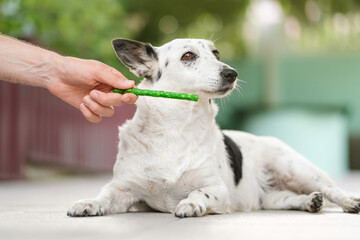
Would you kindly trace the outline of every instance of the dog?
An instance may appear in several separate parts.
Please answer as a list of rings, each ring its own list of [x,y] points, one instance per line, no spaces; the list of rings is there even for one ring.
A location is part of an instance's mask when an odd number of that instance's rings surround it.
[[[144,77],[138,87],[144,89],[159,90],[199,94],[199,102],[147,97],[140,97],[137,101],[137,110],[132,120],[128,120],[123,126],[119,127],[119,137],[118,152],[114,168],[112,181],[103,187],[99,195],[95,198],[77,201],[68,211],[67,216],[95,216],[107,214],[115,214],[148,209],[172,213],[177,217],[198,217],[210,214],[218,214],[265,209],[275,209],[284,210],[291,209],[307,211],[313,213],[320,212],[326,199],[340,206],[346,213],[360,213],[360,198],[353,196],[337,187],[325,173],[283,142],[273,137],[256,136],[248,133],[237,131],[221,131],[214,119],[219,109],[213,99],[225,97],[237,86],[237,72],[228,65],[220,61],[219,52],[211,41],[199,39],[176,39],[159,47],[127,39],[116,39],[111,42],[118,58],[138,76]]]

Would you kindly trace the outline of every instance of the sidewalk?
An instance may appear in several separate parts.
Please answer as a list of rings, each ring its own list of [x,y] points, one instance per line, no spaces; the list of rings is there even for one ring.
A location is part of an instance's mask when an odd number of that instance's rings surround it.
[[[328,208],[317,214],[295,211],[273,211],[243,212],[226,215],[213,215],[200,218],[177,219],[172,214],[158,213],[130,213],[100,217],[72,218],[66,216],[67,209],[74,201],[84,198],[96,196],[101,187],[111,179],[110,175],[58,178],[45,181],[21,182],[0,182],[0,238],[5,240],[14,239],[115,239],[154,239],[158,240],[167,239],[204,239],[208,240],[215,239],[285,239],[289,240],[300,239],[359,239],[360,214],[344,214],[340,208]],[[360,172],[355,172],[337,181],[340,187],[360,194]]]

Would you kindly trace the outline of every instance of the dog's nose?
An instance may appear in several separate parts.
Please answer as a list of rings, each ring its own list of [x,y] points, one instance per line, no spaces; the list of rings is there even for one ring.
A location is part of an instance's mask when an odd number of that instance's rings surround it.
[[[231,69],[223,69],[220,74],[223,79],[224,80],[229,83],[233,83],[236,79],[237,75],[237,72],[235,70]]]

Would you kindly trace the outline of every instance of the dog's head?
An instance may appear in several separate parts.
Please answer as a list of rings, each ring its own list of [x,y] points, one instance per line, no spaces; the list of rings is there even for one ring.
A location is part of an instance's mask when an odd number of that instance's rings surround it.
[[[198,94],[200,98],[205,98],[210,99],[223,97],[232,91],[236,85],[237,72],[232,68],[226,64],[220,61],[219,52],[211,41],[199,39],[176,39],[160,47],[154,47],[148,44],[126,39],[114,39],[112,43],[118,58],[126,65],[130,68],[132,72],[138,76],[143,76],[145,81],[152,85],[152,89],[177,92],[193,93]]]

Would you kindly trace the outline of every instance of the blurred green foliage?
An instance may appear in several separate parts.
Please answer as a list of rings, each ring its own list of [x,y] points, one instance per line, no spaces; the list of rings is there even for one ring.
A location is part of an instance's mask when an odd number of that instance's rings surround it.
[[[1,14],[0,28],[2,33],[19,38],[21,38],[48,48],[55,50],[64,55],[70,55],[85,58],[95,59],[113,64],[117,62],[110,43],[113,38],[120,36],[129,36],[132,32],[129,27],[128,21],[128,17],[123,6],[120,2],[115,0],[93,1],[76,1],[66,0],[62,1],[46,0],[39,1],[35,0],[27,0],[21,1],[6,0],[0,2]]]
[[[297,45],[297,49],[300,53],[305,50],[309,52],[324,52],[343,51],[348,52],[359,51],[360,40],[360,0],[298,0],[294,1],[282,0],[277,0],[281,5],[286,16],[291,16],[298,20],[302,29],[301,37],[295,41],[295,45]]]
[[[159,45],[175,38],[207,38],[215,41],[218,47],[226,58],[232,58],[246,54],[248,49],[244,38],[243,25],[247,18],[247,8],[255,1],[247,0],[212,0],[202,1],[184,0],[180,1],[148,0],[80,0],[76,1],[66,0],[0,0],[0,31],[5,34],[27,40],[66,55],[96,59],[119,68],[123,67],[116,58],[110,43],[111,39],[119,37],[135,39],[141,41],[150,42],[154,45]],[[328,39],[332,34],[332,28],[325,28],[335,13],[344,13],[359,12],[360,0],[299,0],[295,1],[275,0],[281,4],[285,15],[295,17],[303,27],[303,40],[300,44],[316,43],[316,47],[328,46],[324,43],[324,38]],[[311,21],[306,10],[309,3],[316,3],[321,12],[321,19],[317,21]],[[337,43],[345,42],[343,38],[338,38]],[[359,33],[353,36],[359,40]],[[321,34],[326,37],[315,37]],[[310,29],[317,29],[315,33]]]
[[[134,39],[141,41],[151,42],[154,46],[177,37],[211,38],[215,40],[220,37],[224,40],[233,41],[234,45],[238,46],[237,52],[243,52],[243,45],[238,38],[232,38],[234,21],[239,15],[243,17],[248,0],[242,1],[223,0],[220,4],[215,0],[206,1],[206,5],[199,1],[185,0],[181,1],[139,0],[105,0],[101,1],[95,0],[81,0],[77,1],[65,0],[61,1],[51,0],[0,0],[0,31],[4,34],[23,39],[56,51],[64,55],[95,59],[105,62],[118,68],[123,68],[116,58],[110,43],[112,39],[119,37]],[[159,22],[165,16],[170,16],[170,20],[175,18],[175,28],[166,34],[159,29]]]
[[[330,16],[336,13],[341,13],[346,14],[346,13],[359,11],[360,7],[360,0],[317,0],[313,2],[315,2],[322,11],[323,14]],[[294,1],[284,0],[278,0],[281,4],[285,12],[298,18],[301,22],[306,24],[310,26],[314,26],[312,21],[307,17],[306,8],[306,3],[310,1],[306,0],[298,0]],[[325,19],[324,17],[321,19]]]

